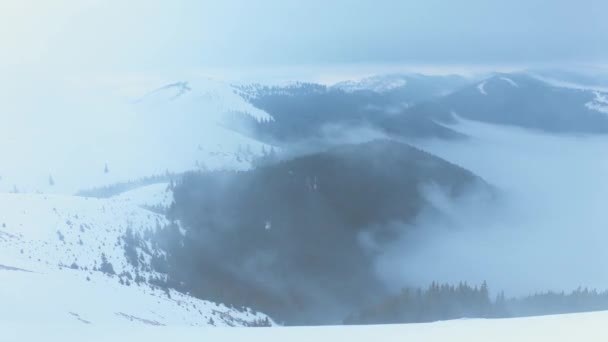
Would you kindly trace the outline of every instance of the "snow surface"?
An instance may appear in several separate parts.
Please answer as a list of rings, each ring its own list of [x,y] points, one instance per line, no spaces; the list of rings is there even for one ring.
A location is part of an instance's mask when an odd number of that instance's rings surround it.
[[[25,194],[0,194],[0,257],[11,262],[0,261],[1,264],[37,271],[44,271],[49,268],[68,267],[75,263],[79,268],[91,270],[100,265],[102,252],[113,266],[116,273],[128,272],[133,275],[138,271],[147,277],[155,273],[137,269],[127,261],[124,255],[124,244],[121,240],[129,228],[135,233],[142,235],[147,231],[153,231],[159,225],[164,225],[168,222],[163,216],[119,200],[109,199],[96,199],[72,196]],[[141,257],[148,262],[153,255],[157,255],[162,252],[151,248],[139,251]]]
[[[534,73],[529,73],[529,75],[535,78],[552,86],[556,87],[573,89],[580,90],[594,91],[603,92],[608,92],[608,87],[592,85],[576,83],[557,79],[544,76]]]
[[[163,208],[167,208],[173,203],[173,192],[171,191],[169,183],[159,183],[140,187],[130,191],[125,192],[113,197],[117,201],[122,201],[128,204],[131,204],[146,208],[152,208],[156,207]]]
[[[593,110],[606,114],[608,114],[608,93],[602,93],[598,91],[594,91],[595,96],[594,100],[586,103],[585,106],[590,109]]]
[[[151,257],[161,257],[164,252],[147,243],[137,247],[138,266],[129,263],[125,254],[125,234],[129,228],[135,234],[142,235],[167,222],[163,216],[144,209],[139,206],[166,203],[167,185],[161,184],[131,191],[111,199],[97,199],[71,196],[32,194],[0,194],[0,312],[0,327],[49,325],[70,329],[82,325],[102,326],[106,329],[119,330],[127,327],[172,325],[187,326],[246,326],[267,316],[249,311],[240,311],[173,291],[165,291],[148,283],[149,277],[164,279],[164,275],[154,272],[150,266]],[[109,275],[100,271],[103,254],[117,274]],[[144,279],[138,283],[133,280],[137,274]]]
[[[42,325],[55,326],[67,331],[83,326],[103,327],[109,331],[138,326],[246,326],[258,323],[268,316],[245,309],[239,310],[154,286],[152,280],[164,280],[167,276],[152,270],[152,259],[162,260],[166,253],[149,242],[135,243],[127,250],[127,233],[141,238],[169,222],[156,211],[170,206],[173,196],[167,183],[144,186],[107,199],[86,198],[71,195],[77,191],[173,172],[177,173],[197,169],[246,169],[251,167],[251,161],[268,146],[227,128],[225,122],[234,111],[261,121],[272,119],[269,115],[246,102],[227,84],[207,79],[171,83],[129,101],[95,87],[68,86],[57,83],[40,90],[29,84],[16,96],[0,95],[0,156],[0,308],[0,341],[5,341],[6,327],[21,326],[37,327]],[[111,264],[113,272],[101,272]]]
[[[92,325],[120,331],[141,326],[209,326],[212,318],[214,326],[244,326],[256,318],[264,318],[263,314],[248,312],[237,312],[224,306],[190,297],[172,290],[169,297],[164,291],[133,283],[129,286],[119,284],[116,280],[98,272],[84,273],[78,270],[64,269],[48,269],[35,271],[12,271],[0,270],[0,281],[2,285],[0,300],[3,308],[0,312],[0,327],[27,325],[35,328],[41,325],[54,325],[68,330],[81,325]]]
[[[280,341],[301,342],[308,341],[347,341],[351,342],[376,341],[414,341],[437,342],[455,341],[478,342],[513,342],[537,342],[604,341],[608,340],[608,330],[605,325],[608,320],[608,311],[591,313],[508,319],[468,319],[420,324],[352,326],[300,327],[246,328],[223,328],[159,327],[139,325],[124,329],[103,329],[99,327],[82,324],[73,327],[67,332],[62,326],[42,325],[33,329],[29,326],[11,326],[3,335],[3,341],[10,342],[35,341],[60,342],[83,341],[91,342],[110,341],[145,341],[149,342],[180,341],[262,341],[267,342]]]
[[[251,167],[251,160],[268,146],[228,128],[227,122],[234,113],[249,115],[258,121],[272,120],[270,115],[254,107],[236,94],[230,85],[209,79],[175,82],[159,88],[156,83],[147,89],[157,89],[142,96],[126,99],[106,91],[58,86],[22,98],[2,97],[0,104],[0,154],[2,158],[0,166],[0,192],[60,193],[67,194],[80,190],[134,180],[144,177],[163,174],[167,171],[177,173],[195,169],[230,169],[241,170]],[[104,171],[106,163],[109,172]]]
[[[500,79],[508,83],[512,86],[515,87],[519,87],[519,86],[516,82],[509,78],[505,77],[500,77]]]
[[[486,82],[482,82],[477,85],[477,87],[480,93],[484,95],[487,95],[487,91],[486,93],[485,88]]]

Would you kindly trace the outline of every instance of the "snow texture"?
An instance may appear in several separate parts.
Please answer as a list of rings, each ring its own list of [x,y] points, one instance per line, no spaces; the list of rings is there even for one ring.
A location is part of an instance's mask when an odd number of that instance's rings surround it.
[[[608,94],[606,93],[602,93],[598,91],[594,91],[595,98],[591,101],[586,103],[585,106],[589,109],[597,111],[606,114],[608,114]]]
[[[509,78],[505,77],[500,77],[500,79],[508,83],[512,86],[515,87],[519,87],[519,86],[516,82]]]
[[[486,82],[483,82],[479,84],[478,83],[477,87],[480,93],[484,95],[487,95],[487,93],[485,89]]]
[[[3,157],[0,169],[0,192],[57,193],[75,193],[80,190],[126,182],[154,175],[162,175],[167,171],[175,173],[198,169],[221,169],[242,170],[250,168],[253,158],[262,154],[263,149],[270,150],[269,146],[230,129],[227,123],[235,112],[261,121],[273,119],[269,114],[254,107],[236,94],[231,86],[217,81],[204,79],[169,84],[130,101],[83,90],[71,97],[62,92],[50,98],[40,97],[37,101],[23,100],[8,104],[0,103],[0,153]]]
[[[83,325],[102,326],[108,331],[122,331],[126,328],[148,326],[248,326],[266,318],[264,314],[229,308],[223,305],[197,299],[184,294],[150,285],[149,277],[163,279],[164,275],[154,272],[149,265],[152,257],[162,257],[164,252],[147,243],[136,248],[138,264],[134,265],[126,258],[124,237],[128,229],[134,234],[142,235],[167,222],[164,217],[139,206],[167,204],[167,184],[139,189],[110,199],[98,199],[70,196],[33,194],[0,194],[0,304],[0,327],[23,326],[37,327],[45,325],[71,329]],[[103,271],[103,259],[112,266],[114,275]],[[137,275],[141,281],[134,281]],[[4,336],[0,340],[7,341]]]
[[[567,342],[574,341],[599,342],[608,340],[608,331],[605,327],[605,323],[608,319],[608,312],[590,313],[509,319],[467,319],[421,324],[352,326],[246,328],[219,328],[213,329],[186,327],[157,327],[141,324],[125,329],[104,329],[86,324],[75,325],[68,332],[61,327],[45,325],[32,329],[28,326],[13,326],[4,333],[4,342],[30,341],[62,342],[81,341],[96,342],[107,341],[145,341],[149,342],[174,341],[262,341],[266,342],[281,341],[299,342],[310,341],[346,341],[353,342],[376,341],[390,342],[413,341],[440,342],[450,341],[483,342],[489,341],[496,342]]]

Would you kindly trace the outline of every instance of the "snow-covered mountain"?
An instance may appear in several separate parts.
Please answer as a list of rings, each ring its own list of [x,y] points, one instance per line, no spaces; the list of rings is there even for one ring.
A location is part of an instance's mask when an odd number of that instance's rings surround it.
[[[455,140],[463,136],[435,122],[431,118],[422,116],[402,116],[403,112],[417,103],[434,98],[444,93],[443,85],[452,81],[450,77],[441,77],[414,75],[404,77],[408,85],[381,92],[369,90],[345,91],[336,86],[332,87],[311,83],[298,83],[287,86],[275,86],[247,85],[238,87],[239,94],[256,107],[272,115],[273,120],[264,122],[242,119],[243,131],[260,140],[270,142],[277,145],[313,144],[324,145],[329,142],[362,142],[387,136],[403,139],[435,138]],[[456,77],[453,86],[464,79]],[[399,74],[395,78],[402,79]]]
[[[156,207],[166,205],[171,194],[165,183],[125,193],[115,198],[101,199],[59,195],[25,194],[0,194],[0,281],[2,288],[0,299],[3,308],[0,312],[0,326],[55,324],[65,328],[83,325],[111,327],[147,325],[242,326],[271,323],[267,316],[247,310],[238,310],[152,285],[155,279],[162,279],[163,275],[152,270],[151,264],[154,258],[162,258],[164,252],[150,243],[129,246],[131,236],[142,236],[167,223],[165,217],[145,209],[141,205]]]
[[[52,95],[37,97],[38,101],[9,99],[0,103],[0,117],[2,124],[0,130],[0,153],[2,160],[0,167],[0,192],[57,193],[73,193],[81,189],[101,186],[169,172],[176,173],[194,169],[247,169],[254,156],[260,154],[265,145],[228,128],[225,121],[234,112],[248,115],[258,121],[273,120],[268,114],[252,106],[234,93],[230,84],[208,79],[196,79],[191,81],[176,82],[160,87],[150,84],[147,89],[156,89],[135,97],[121,98],[96,88],[76,87],[49,91]]]
[[[265,315],[245,309],[235,309],[156,286],[162,283],[166,276],[153,270],[153,264],[164,258],[165,252],[144,238],[169,222],[159,213],[174,200],[167,183],[158,183],[163,176],[198,169],[247,169],[267,145],[242,135],[225,126],[224,121],[233,111],[250,116],[257,121],[273,120],[268,114],[252,106],[235,94],[229,85],[208,79],[194,81],[171,83],[131,100],[124,99],[84,87],[48,89],[50,96],[36,96],[40,103],[4,98],[0,105],[3,121],[0,133],[0,153],[3,157],[0,166],[0,281],[2,285],[0,319],[1,324],[52,324],[64,327],[85,324],[112,327],[142,325],[246,326],[272,323]],[[108,198],[92,198],[72,195],[78,190],[103,187],[118,182],[138,185],[134,187],[125,186]],[[146,187],[132,180],[149,179]]]
[[[496,74],[475,84],[461,88],[453,93],[430,102],[417,105],[407,110],[406,115],[419,115],[436,119],[450,121],[454,114],[464,118],[491,123],[516,126],[554,133],[608,133],[608,93],[597,89],[571,85],[567,83],[557,83],[525,73],[514,73],[510,74]]]
[[[566,87],[578,89],[589,89],[603,91],[608,91],[608,73],[604,68],[590,67],[585,68],[580,66],[574,69],[562,68],[557,69],[551,68],[531,69],[526,72],[535,77],[553,85],[561,87]]]
[[[304,101],[270,111],[245,100],[227,84],[206,79],[170,83],[121,102],[90,94],[86,97],[16,108],[17,115],[0,128],[0,215],[0,303],[11,310],[0,311],[0,323],[15,326],[50,324],[80,330],[83,326],[104,327],[132,327],[143,334],[150,332],[138,329],[147,325],[200,326],[242,326],[274,324],[268,316],[245,308],[238,309],[200,299],[158,286],[168,277],[152,265],[171,255],[145,237],[169,223],[161,212],[173,202],[173,194],[162,175],[170,176],[193,169],[248,170],[255,157],[270,149],[268,145],[236,131],[231,118],[237,116],[290,134],[315,132],[284,119],[294,117],[292,108],[303,109],[316,115],[325,113],[313,107],[310,111],[303,104],[324,102]],[[409,120],[378,121],[377,127],[388,133],[408,128],[415,132],[434,132],[436,120],[452,117],[453,113],[469,119],[560,132],[605,132],[608,128],[608,94],[600,89],[579,88],[553,84],[524,74],[498,74],[477,83],[456,87],[462,80],[450,80],[446,89],[440,81],[426,88],[424,77],[381,77],[329,87],[312,85],[303,95],[325,96],[328,100],[326,107],[339,123],[354,112],[366,118],[382,113],[391,118],[405,118]],[[267,236],[285,232],[276,229],[278,220],[269,220],[276,209],[276,204],[264,212],[259,210],[245,220],[260,214],[260,240],[267,243]],[[78,190],[103,187],[118,183],[135,185],[99,198],[71,195]],[[336,114],[337,97],[360,111],[345,110]],[[317,175],[294,184],[310,184],[317,194]],[[286,87],[278,98],[307,99],[293,95]],[[234,250],[245,252],[247,248],[227,248],[222,268]],[[368,106],[369,98],[399,110],[387,110],[388,106]],[[161,180],[137,183],[140,178],[159,175]],[[276,197],[279,204],[285,204],[291,192]],[[178,224],[172,233],[183,236],[186,230]],[[252,279],[260,280],[259,269],[254,269]],[[255,205],[241,206],[254,209],[260,197],[252,196]],[[321,124],[330,116],[318,115]],[[262,187],[259,193],[268,194],[268,187]],[[383,215],[390,206],[382,203]],[[309,219],[310,211],[301,215]],[[251,247],[253,239],[244,241]],[[234,191],[239,197],[246,192]],[[243,264],[251,265],[246,257]]]

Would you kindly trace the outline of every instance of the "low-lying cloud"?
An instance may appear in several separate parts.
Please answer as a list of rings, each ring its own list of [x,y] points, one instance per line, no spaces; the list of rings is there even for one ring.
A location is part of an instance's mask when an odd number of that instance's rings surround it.
[[[453,128],[469,135],[471,139],[462,142],[430,141],[417,142],[417,146],[470,170],[500,189],[500,196],[491,202],[485,197],[478,197],[457,202],[442,201],[440,192],[430,189],[428,198],[447,215],[442,220],[432,215],[421,215],[417,223],[402,240],[394,243],[378,260],[378,273],[390,284],[396,288],[407,285],[425,285],[433,281],[452,282],[466,281],[478,283],[486,279],[495,291],[504,290],[510,295],[520,295],[542,290],[570,290],[582,285],[602,289],[608,288],[608,273],[604,272],[608,258],[608,213],[606,209],[606,196],[608,192],[608,136],[557,136],[515,128],[462,121]]]

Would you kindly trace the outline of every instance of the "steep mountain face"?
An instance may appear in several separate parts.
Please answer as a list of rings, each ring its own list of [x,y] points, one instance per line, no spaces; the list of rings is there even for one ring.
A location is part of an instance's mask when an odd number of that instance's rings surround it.
[[[224,121],[231,112],[237,111],[255,121],[272,120],[268,114],[252,106],[234,93],[230,86],[221,82],[203,79],[169,84],[144,95],[128,99],[122,99],[97,89],[79,88],[53,92],[52,99],[41,98],[39,103],[26,100],[12,104],[0,103],[0,112],[14,116],[4,118],[0,137],[0,152],[4,157],[0,171],[0,192],[74,193],[78,190],[134,180],[144,177],[197,169],[248,169],[252,159],[268,146],[226,127]]]
[[[466,118],[490,123],[511,125],[555,133],[608,133],[608,103],[605,93],[595,90],[578,89],[556,86],[524,74],[498,74],[477,84],[466,87],[439,99],[410,108],[404,115],[409,116],[420,116],[449,121],[456,115]]]
[[[157,227],[167,224],[165,217],[144,209],[139,205],[162,206],[166,204],[166,197],[170,195],[165,184],[150,187],[109,199],[96,199],[71,196],[28,194],[0,194],[0,280],[2,284],[0,320],[5,324],[37,326],[41,324],[58,325],[64,328],[86,325],[113,327],[129,327],[141,325],[240,326],[273,324],[265,315],[247,310],[238,310],[155,286],[167,276],[153,270],[153,265],[164,258],[165,252],[152,244],[136,244],[136,238],[153,232]]]
[[[424,117],[400,117],[398,126],[394,124],[393,119],[419,100],[433,97],[437,89],[429,90],[411,85],[404,89],[390,87],[381,92],[366,89],[345,91],[339,86],[330,87],[314,84],[297,84],[285,87],[242,86],[238,88],[239,93],[256,107],[270,114],[275,119],[271,121],[255,121],[247,117],[245,126],[249,128],[251,134],[259,139],[276,144],[286,145],[305,141],[309,143],[314,140],[321,141],[336,138],[335,131],[346,131],[350,129],[362,127],[383,134],[403,138],[437,137],[447,139],[456,139],[463,136]],[[360,135],[359,142],[370,140],[364,135]],[[416,95],[417,91],[428,95]]]
[[[175,202],[170,211],[171,219],[179,221],[186,233],[182,236],[169,226],[158,240],[167,244],[169,282],[200,297],[254,307],[290,324],[340,322],[348,311],[386,292],[374,272],[374,258],[381,246],[399,237],[422,211],[435,210],[423,193],[423,186],[432,184],[440,188],[451,198],[456,198],[475,186],[488,190],[484,182],[468,171],[405,144],[382,140],[363,144],[334,147],[326,151],[275,163],[244,172],[212,172],[186,175],[175,191]]]

